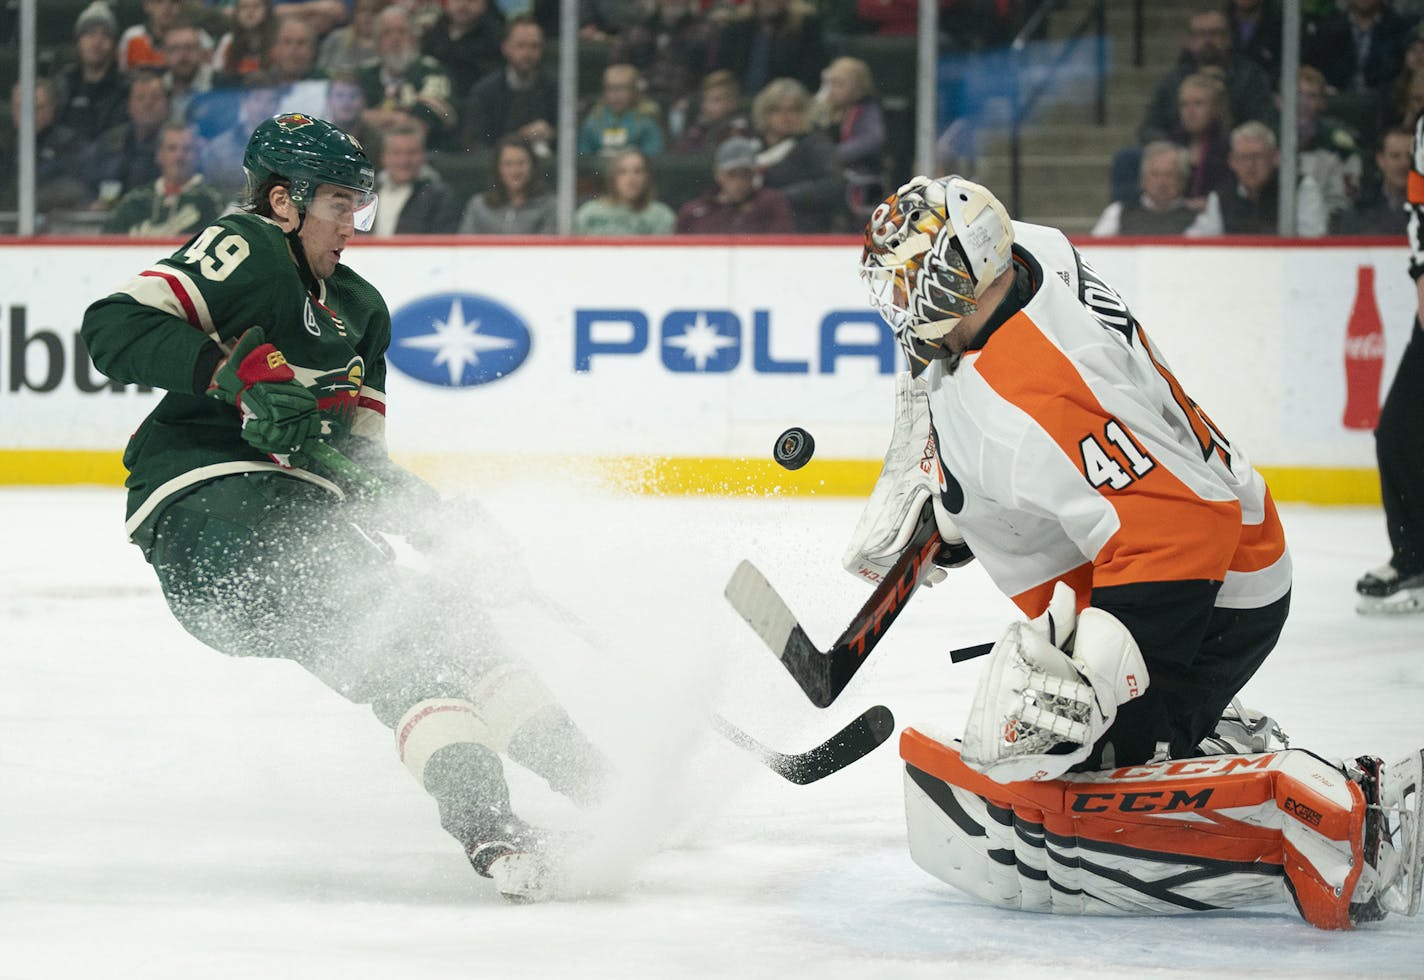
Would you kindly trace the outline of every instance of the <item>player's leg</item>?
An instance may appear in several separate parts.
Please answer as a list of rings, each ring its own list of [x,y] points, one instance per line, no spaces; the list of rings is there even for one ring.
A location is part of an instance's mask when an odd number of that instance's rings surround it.
[[[1419,891],[1419,753],[1373,777],[1370,763],[1338,767],[1298,749],[1252,756],[1217,756],[1072,775],[1061,780],[999,784],[969,769],[959,758],[957,746],[911,729],[902,737],[901,752],[907,763],[906,804],[912,857],[931,874],[986,901],[1006,907],[1062,913],[1169,914],[1275,903],[1289,894],[1305,919],[1323,928],[1346,928],[1389,911],[1415,914]]]
[[[525,847],[535,837],[513,815],[497,751],[504,750],[583,802],[589,799],[605,768],[602,757],[574,726],[533,674],[508,662],[498,649],[491,626],[470,602],[391,564],[387,553],[349,523],[321,488],[278,475],[254,474],[211,481],[170,505],[159,519],[152,560],[175,616],[193,635],[226,654],[291,658],[349,700],[367,704],[400,737],[399,724],[422,705],[445,701],[467,705],[471,714],[487,720],[480,729],[433,725],[421,733],[425,751],[411,771],[437,802],[443,823],[472,856],[490,841]],[[487,862],[475,867],[488,875]]]
[[[1117,717],[1086,759],[1072,768],[1076,772],[1089,772],[1166,757],[1181,758],[1199,754],[1198,745],[1213,732],[1230,703],[1275,646],[1289,611],[1289,594],[1264,607],[1252,609],[1213,609],[1196,655],[1189,664],[1162,661],[1150,651],[1142,651],[1151,682],[1145,692],[1118,707]]]
[[[1198,753],[1198,746],[1214,732],[1232,702],[1276,646],[1289,613],[1290,593],[1267,606],[1248,609],[1218,608],[1214,610],[1196,657],[1188,670],[1177,680],[1178,684],[1171,709],[1173,733],[1170,753],[1171,758],[1185,758]]]
[[[1383,507],[1392,551],[1390,562],[1365,574],[1357,583],[1358,609],[1361,613],[1424,612],[1424,413],[1418,409],[1424,394],[1424,337],[1416,320],[1383,406],[1375,435]]]

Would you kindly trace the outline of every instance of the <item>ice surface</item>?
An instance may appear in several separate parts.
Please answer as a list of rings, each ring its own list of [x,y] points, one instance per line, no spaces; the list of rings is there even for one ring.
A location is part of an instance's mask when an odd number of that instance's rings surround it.
[[[916,869],[905,852],[900,773],[892,742],[847,771],[805,788],[788,784],[706,732],[701,719],[713,708],[783,752],[807,749],[871,703],[889,704],[901,724],[960,725],[978,668],[949,665],[948,650],[996,637],[1014,612],[973,565],[915,600],[838,704],[815,710],[720,597],[736,560],[751,556],[801,615],[814,640],[828,642],[863,598],[863,587],[839,570],[838,555],[859,511],[857,501],[806,499],[628,498],[495,486],[486,499],[529,555],[539,581],[603,635],[591,646],[524,603],[504,614],[504,625],[628,777],[600,821],[582,873],[590,897],[546,906],[507,906],[472,872],[393,753],[389,731],[288,662],[231,660],[204,648],[175,625],[139,552],[122,540],[122,495],[105,490],[0,490],[0,978],[125,978],[818,977],[1247,975],[1424,975],[1424,919],[1395,919],[1348,935],[1314,931],[1288,909],[1168,919],[1046,917],[984,909]],[[1388,554],[1378,510],[1282,508],[1297,566],[1295,609],[1281,646],[1246,690],[1246,702],[1274,714],[1298,745],[1329,755],[1399,755],[1424,743],[1424,618],[1365,620],[1352,613],[1352,580]],[[518,806],[546,823],[571,826],[579,814],[520,771],[511,772]]]

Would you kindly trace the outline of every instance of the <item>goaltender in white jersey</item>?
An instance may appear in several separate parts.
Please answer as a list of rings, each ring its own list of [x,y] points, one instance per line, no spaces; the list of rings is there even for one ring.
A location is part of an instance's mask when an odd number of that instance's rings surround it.
[[[912,368],[898,378],[895,429],[882,473],[845,556],[847,570],[875,582],[895,562],[925,505],[932,507],[944,544],[938,562],[952,566],[975,559],[1030,619],[1010,625],[983,669],[962,740],[911,729],[902,738],[911,854],[924,869],[990,902],[1037,911],[1162,913],[1240,907],[1291,896],[1307,921],[1341,929],[1420,905],[1420,752],[1390,767],[1370,756],[1334,765],[1309,752],[1288,749],[1269,719],[1241,707],[1235,696],[1275,646],[1288,613],[1292,571],[1282,528],[1264,480],[1183,388],[1119,294],[1096,274],[1058,230],[1011,221],[988,190],[962,178],[916,178],[878,206],[867,226],[862,268],[873,302],[896,332]]]

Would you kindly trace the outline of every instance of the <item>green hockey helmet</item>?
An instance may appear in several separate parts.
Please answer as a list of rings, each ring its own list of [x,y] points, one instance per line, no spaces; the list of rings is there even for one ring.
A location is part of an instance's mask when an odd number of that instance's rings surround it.
[[[290,182],[289,195],[300,211],[305,212],[314,199],[318,185],[329,184],[356,191],[353,218],[357,229],[368,231],[375,217],[374,169],[359,141],[327,121],[302,113],[282,113],[260,123],[250,136],[242,164],[247,175],[249,195],[253,196],[264,181],[276,175]]]

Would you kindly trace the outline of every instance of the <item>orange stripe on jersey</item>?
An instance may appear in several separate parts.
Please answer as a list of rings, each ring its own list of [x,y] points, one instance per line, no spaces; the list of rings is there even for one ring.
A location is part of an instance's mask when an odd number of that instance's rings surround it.
[[[1270,567],[1284,555],[1286,548],[1285,535],[1272,498],[1267,488],[1264,499],[1264,517],[1260,524],[1242,526],[1237,548],[1229,566],[1231,571],[1245,573],[1258,571]]]
[[[1205,501],[1164,466],[1155,465],[1118,490],[1105,482],[1096,490],[1116,513],[1120,526],[1092,559],[1094,588],[1148,581],[1223,580],[1240,535],[1240,505],[1238,501]],[[1091,487],[1083,454],[1085,440],[1104,441],[1105,427],[1114,422],[1127,432],[1129,427],[1106,411],[1070,360],[1047,339],[1030,317],[1021,311],[1001,326],[973,364],[975,369],[998,395],[1032,417],[1083,475],[1086,486]]]
[[[1407,189],[1407,199],[1410,204],[1424,204],[1424,176],[1412,169],[1408,172]]]
[[[1079,612],[1089,605],[1093,583],[1093,565],[1086,562],[1056,578],[1012,596],[1012,600],[1029,619],[1035,618],[1047,610],[1056,583],[1061,580],[1071,587],[1076,595],[1076,607]]]

